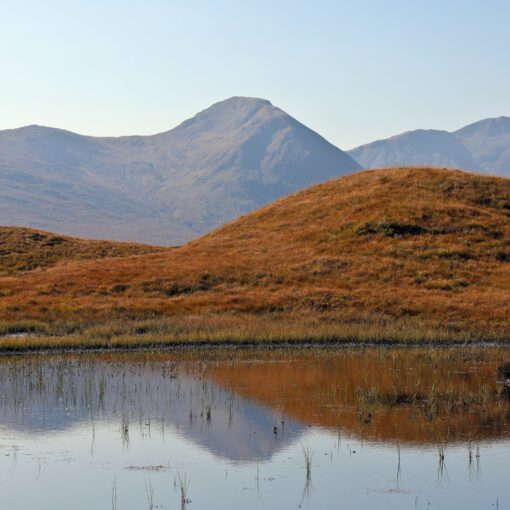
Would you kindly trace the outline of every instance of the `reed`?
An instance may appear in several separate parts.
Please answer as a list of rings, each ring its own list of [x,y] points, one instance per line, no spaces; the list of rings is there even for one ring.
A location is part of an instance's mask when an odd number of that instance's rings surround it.
[[[185,472],[183,476],[179,471],[177,477],[180,492],[181,500],[181,510],[186,510],[187,506],[191,501],[188,496],[188,493],[190,482]]]
[[[148,506],[149,510],[154,510],[155,507],[154,502],[154,491],[149,475],[145,480],[145,489]]]

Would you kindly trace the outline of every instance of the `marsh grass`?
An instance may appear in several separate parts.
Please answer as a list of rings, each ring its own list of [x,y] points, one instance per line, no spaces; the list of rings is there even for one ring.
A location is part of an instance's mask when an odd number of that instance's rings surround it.
[[[187,477],[186,472],[183,476],[179,471],[177,474],[177,479],[180,492],[181,500],[181,510],[186,510],[187,506],[191,501],[188,496],[188,492],[190,483],[189,479]]]
[[[356,322],[337,320],[327,314],[280,314],[262,315],[240,314],[200,314],[144,320],[117,320],[90,322],[43,323],[35,321],[0,323],[0,352],[19,352],[43,350],[134,349],[184,345],[250,345],[265,344],[269,345],[288,344],[376,344],[383,345],[400,344],[409,345],[420,344],[441,345],[483,343],[508,343],[510,339],[506,331],[455,330],[418,320],[411,319],[394,322],[371,320]]]
[[[114,478],[114,480],[112,488],[112,510],[117,510],[117,487],[116,478]]]
[[[153,489],[150,477],[149,475],[145,480],[145,489],[148,506],[149,510],[154,510],[155,506],[154,501],[154,489]]]
[[[303,446],[302,450],[305,463],[306,474],[306,478],[307,480],[311,480],[312,468],[312,464],[313,454],[309,447],[307,446]]]
[[[303,446],[302,451],[305,464],[305,469],[306,473],[305,482],[301,496],[299,506],[301,508],[304,501],[310,497],[310,494],[313,489],[312,480],[312,467],[313,453],[309,447],[310,446]]]
[[[446,446],[453,443],[467,445],[469,477],[478,477],[480,472],[479,442],[506,437],[510,420],[509,402],[499,394],[496,383],[498,367],[508,354],[508,348],[379,348],[241,350],[193,350],[55,355],[11,356],[0,359],[0,416],[25,423],[34,409],[63,410],[73,419],[85,420],[94,431],[94,421],[106,416],[117,419],[124,448],[129,448],[129,437],[136,439],[138,420],[140,438],[146,438],[152,427],[164,429],[172,420],[172,416],[181,416],[185,427],[188,410],[193,416],[192,427],[202,430],[209,426],[208,410],[214,427],[223,427],[227,438],[231,433],[227,419],[229,410],[235,415],[244,399],[274,411],[273,417],[283,418],[282,409],[291,434],[296,421],[369,440],[373,439],[396,445],[398,460],[396,479],[397,490],[400,483],[400,445],[421,444],[437,455],[437,481],[447,479]],[[313,489],[313,452],[306,447],[302,448],[304,477],[299,503],[303,504]],[[189,503],[189,478],[179,473],[173,480],[183,508]],[[150,480],[146,480],[147,501],[154,503]],[[117,484],[116,480],[111,491],[112,508],[116,508]],[[266,440],[273,441],[271,427],[279,422],[268,421]],[[371,414],[370,423],[360,422],[360,409],[364,409],[365,417]],[[284,439],[283,424],[277,440]],[[151,472],[166,468],[158,465]],[[240,421],[233,417],[234,428]],[[260,474],[257,466],[257,485]]]
[[[438,449],[438,473],[437,475],[438,481],[442,481],[445,477],[448,478],[448,472],[446,468],[445,458],[446,452],[446,447],[444,443],[440,440],[437,447]]]
[[[130,420],[129,413],[128,411],[124,411],[122,412],[121,423],[121,433],[123,446],[127,448],[129,445],[129,434]]]

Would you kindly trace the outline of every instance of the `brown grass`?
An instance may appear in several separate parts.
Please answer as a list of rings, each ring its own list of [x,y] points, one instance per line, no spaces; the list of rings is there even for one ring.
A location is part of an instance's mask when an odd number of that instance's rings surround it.
[[[250,317],[260,324],[276,320],[278,337],[297,336],[296,329],[302,329],[302,336],[313,340],[315,330],[305,327],[307,319],[321,320],[338,339],[355,327],[415,331],[414,338],[432,336],[507,340],[510,326],[510,180],[439,169],[399,169],[363,172],[319,185],[278,201],[178,249],[121,258],[60,263],[43,270],[20,273],[0,278],[0,318],[5,328],[28,320],[40,322],[51,334],[64,324],[83,331],[92,325],[118,322],[124,333],[133,323],[150,320],[176,323],[186,317],[209,317],[203,322],[204,335],[214,316],[223,324],[236,323],[232,331],[238,331],[236,317]],[[196,327],[188,330],[199,336]]]
[[[72,261],[113,257],[124,257],[130,255],[139,255],[163,251],[162,247],[153,247],[140,244],[103,241],[84,240],[58,235],[43,231],[16,227],[0,227],[0,274],[11,274],[54,266],[62,261]]]

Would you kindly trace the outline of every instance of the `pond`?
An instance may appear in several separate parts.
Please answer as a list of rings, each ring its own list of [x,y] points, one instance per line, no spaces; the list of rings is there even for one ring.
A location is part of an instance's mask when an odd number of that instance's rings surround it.
[[[227,350],[15,356],[0,358],[0,508],[13,510],[40,509],[214,509],[334,509],[338,508],[377,509],[441,508],[450,509],[510,508],[508,461],[510,454],[510,404],[497,370],[510,356],[508,348],[411,348]]]

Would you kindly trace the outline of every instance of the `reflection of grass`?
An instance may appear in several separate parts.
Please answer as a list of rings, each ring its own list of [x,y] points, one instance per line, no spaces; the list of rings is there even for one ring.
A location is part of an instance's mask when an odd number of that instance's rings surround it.
[[[477,437],[501,436],[510,418],[510,408],[506,399],[501,397],[497,381],[497,367],[508,354],[506,348],[453,347],[449,348],[375,348],[371,349],[345,348],[334,351],[329,349],[311,349],[309,353],[285,351],[285,356],[290,356],[288,363],[270,364],[243,363],[240,367],[218,367],[212,370],[215,380],[231,389],[239,389],[243,395],[272,406],[284,406],[286,415],[307,423],[337,428],[343,427],[364,437],[391,440],[436,443],[438,435],[450,441],[472,432]],[[279,354],[268,352],[264,357],[277,359]]]
[[[188,493],[190,482],[185,473],[182,477],[179,471],[177,474],[177,478],[181,496],[181,510],[186,510],[187,506],[190,501],[188,497]]]
[[[448,473],[446,468],[445,459],[445,453],[446,449],[444,444],[440,441],[438,444],[438,481],[442,481],[445,477],[445,475],[448,479]]]
[[[117,491],[116,478],[115,478],[113,483],[112,492],[112,510],[117,510]]]
[[[151,480],[149,475],[149,477],[145,479],[145,488],[148,505],[149,510],[154,510],[155,506],[154,505],[154,490],[152,486]]]
[[[300,504],[299,502],[299,507],[301,507],[304,500],[310,496],[310,492],[313,488],[312,483],[312,465],[313,453],[308,446],[303,446],[302,450],[305,463],[305,467],[306,473],[305,483],[301,497]]]
[[[303,446],[303,454],[305,462],[306,474],[306,479],[311,481],[312,463],[313,454],[311,451],[309,447],[305,446],[304,448]]]
[[[129,414],[126,410],[122,413],[121,422],[121,432],[123,445],[127,447],[129,444],[129,425],[130,423]]]
[[[216,418],[233,416],[232,420],[225,419],[225,428],[235,426],[236,398],[247,398],[273,410],[275,417],[284,410],[285,419],[338,430],[344,429],[362,437],[393,441],[436,444],[440,436],[445,443],[462,438],[472,443],[469,456],[475,464],[476,445],[479,439],[504,436],[510,421],[510,407],[506,395],[500,395],[497,379],[498,367],[508,355],[508,348],[383,348],[367,349],[352,348],[334,349],[225,349],[149,351],[124,353],[99,353],[40,356],[13,356],[0,358],[0,416],[28,412],[34,407],[53,408],[57,398],[60,406],[69,406],[78,417],[89,420],[94,432],[94,422],[105,414],[113,414],[118,422],[119,437],[126,447],[133,432],[133,417],[140,417],[140,432],[146,434],[153,422],[157,424],[174,405],[179,405],[184,417],[189,411],[194,425],[206,426],[210,419],[217,427],[221,422]],[[189,399],[185,398],[183,374],[195,379],[200,391]],[[216,398],[210,389],[219,386],[224,392],[221,399]]]

